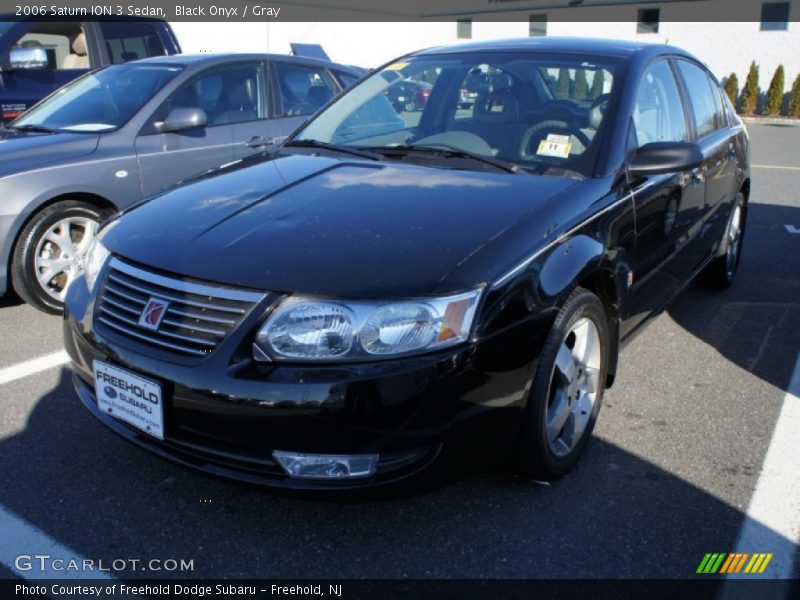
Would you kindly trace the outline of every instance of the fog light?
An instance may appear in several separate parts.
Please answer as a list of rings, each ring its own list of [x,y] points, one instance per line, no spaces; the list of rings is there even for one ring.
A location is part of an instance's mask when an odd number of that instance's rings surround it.
[[[273,455],[288,475],[298,478],[319,479],[334,479],[367,477],[374,474],[379,454],[351,455],[326,455],[297,453],[282,451],[274,451]]]

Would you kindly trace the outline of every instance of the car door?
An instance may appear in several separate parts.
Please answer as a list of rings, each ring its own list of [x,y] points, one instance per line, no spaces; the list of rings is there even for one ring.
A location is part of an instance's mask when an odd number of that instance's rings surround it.
[[[325,67],[308,63],[273,61],[270,66],[271,74],[270,81],[274,92],[275,120],[276,135],[282,137],[290,134],[327,103],[339,90],[335,80]]]
[[[706,181],[703,214],[703,226],[698,240],[697,267],[711,254],[715,245],[722,237],[728,218],[729,209],[736,186],[737,156],[734,137],[725,114],[719,86],[704,68],[690,61],[681,59],[676,61],[685,86],[692,110],[697,140],[704,156],[703,173]]]
[[[631,182],[636,214],[636,253],[630,292],[630,314],[625,329],[629,329],[663,306],[688,278],[696,262],[694,241],[699,234],[704,206],[705,182],[700,172],[678,172],[647,177]],[[645,71],[638,87],[634,112],[630,125],[628,151],[632,152],[648,143],[692,140],[692,130],[674,68],[668,59],[662,58],[651,63]]]
[[[261,62],[249,61],[232,63],[211,68],[195,76],[180,86],[154,113],[149,122],[136,138],[135,146],[140,168],[143,195],[149,195],[183,180],[234,160],[234,129],[237,124],[258,120],[263,108],[263,92],[259,90],[263,74]],[[206,117],[206,126],[179,132],[161,132],[161,125],[172,111],[181,108],[201,109]]]

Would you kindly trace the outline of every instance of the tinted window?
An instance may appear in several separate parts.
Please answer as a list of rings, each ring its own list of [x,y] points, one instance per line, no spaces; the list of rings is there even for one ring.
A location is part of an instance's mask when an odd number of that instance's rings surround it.
[[[712,88],[712,82],[705,71],[696,65],[685,61],[678,61],[679,68],[686,84],[694,113],[694,120],[698,138],[702,137],[714,131],[721,126],[721,98],[716,89]]]
[[[638,146],[653,142],[674,141],[687,141],[688,137],[685,116],[679,91],[674,75],[668,63],[662,60],[649,66],[639,85],[634,114],[634,125]]]
[[[331,78],[324,68],[279,63],[275,65],[282,105],[282,116],[295,116],[313,114],[329,101],[335,95],[335,87]]]
[[[358,81],[359,77],[346,73],[340,71],[336,71],[336,74],[343,86],[344,87],[348,87],[357,81]]]
[[[790,2],[766,2],[762,4],[761,21],[761,30],[766,31],[780,31],[788,29],[790,6]]]
[[[158,30],[154,25],[145,23],[101,22],[99,24],[103,34],[111,62],[115,64],[155,56],[162,56],[167,54],[165,47],[158,34]]]
[[[175,108],[200,108],[205,112],[208,125],[211,126],[237,123],[256,120],[264,116],[261,88],[261,66],[257,64],[251,65],[235,65],[206,74],[182,86],[165,104],[159,111],[157,120],[162,120]]]
[[[139,64],[112,67],[86,75],[65,86],[17,120],[13,127],[36,125],[58,130],[97,132],[113,130],[127,122],[157,92],[179,72],[182,68]]]

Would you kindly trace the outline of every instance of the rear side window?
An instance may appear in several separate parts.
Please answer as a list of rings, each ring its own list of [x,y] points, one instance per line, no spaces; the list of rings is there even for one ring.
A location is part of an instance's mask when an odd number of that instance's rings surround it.
[[[686,61],[678,61],[679,69],[686,85],[694,114],[694,121],[698,138],[709,134],[723,126],[724,121],[722,113],[721,97],[716,85],[709,77],[705,70],[694,64]]]
[[[157,27],[150,23],[100,22],[99,25],[105,39],[105,45],[112,63],[117,64],[149,57],[166,55],[167,51],[159,35]]]
[[[344,87],[348,87],[357,81],[358,81],[359,77],[340,71],[336,71],[336,74],[343,86]]]
[[[666,61],[660,60],[649,66],[640,83],[637,93],[634,115],[634,124],[637,143],[639,147],[652,142],[665,142],[688,141],[688,134],[681,96],[672,70]]]
[[[297,116],[313,114],[329,101],[335,94],[336,90],[332,78],[324,68],[290,64],[276,63],[275,68],[282,105],[282,116]]]

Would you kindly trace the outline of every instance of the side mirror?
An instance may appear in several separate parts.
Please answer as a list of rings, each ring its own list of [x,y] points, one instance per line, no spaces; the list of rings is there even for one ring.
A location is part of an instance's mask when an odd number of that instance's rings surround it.
[[[49,66],[48,56],[46,50],[40,46],[13,48],[9,54],[9,63],[12,70],[35,70],[44,69]]]
[[[627,171],[630,176],[644,176],[667,173],[680,172],[699,168],[704,163],[704,157],[698,145],[693,143],[685,142],[653,142],[645,145],[637,149],[627,163]]]
[[[176,108],[171,111],[159,129],[161,133],[186,131],[205,127],[207,124],[207,115],[201,108]]]

